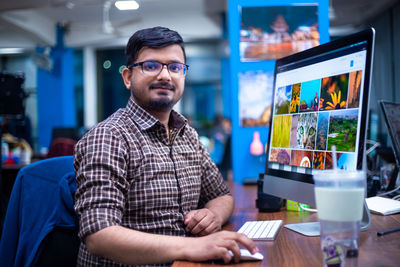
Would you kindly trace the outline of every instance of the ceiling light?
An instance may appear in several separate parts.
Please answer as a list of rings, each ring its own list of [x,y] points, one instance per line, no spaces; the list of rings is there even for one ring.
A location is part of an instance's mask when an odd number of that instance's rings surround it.
[[[124,1],[117,1],[115,2],[115,6],[120,10],[135,10],[139,8],[139,4],[136,1],[132,0],[128,0]]]
[[[25,52],[26,51],[22,48],[0,48],[0,55],[7,54],[20,54]]]
[[[67,2],[66,5],[67,8],[69,9],[73,9],[75,7],[75,3],[71,2]]]
[[[112,64],[110,60],[106,60],[105,62],[104,60],[103,67],[105,69],[109,69],[110,68]]]

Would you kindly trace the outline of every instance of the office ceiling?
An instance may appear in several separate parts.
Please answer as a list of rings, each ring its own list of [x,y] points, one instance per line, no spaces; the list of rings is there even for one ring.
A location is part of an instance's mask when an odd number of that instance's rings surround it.
[[[118,11],[113,4],[115,0],[2,0],[0,4],[0,48],[11,47],[32,48],[38,45],[54,45],[56,38],[54,29],[57,22],[66,28],[65,42],[67,46],[75,47],[90,46],[98,47],[105,46],[109,47],[125,45],[128,37],[135,31],[141,28],[160,25],[172,28],[180,32],[185,40],[212,39],[221,37],[221,13],[226,11],[226,0],[137,0],[140,6],[139,10],[129,11]],[[330,27],[331,35],[342,35],[350,33],[355,30],[366,21],[378,15],[395,4],[399,0],[330,0]]]

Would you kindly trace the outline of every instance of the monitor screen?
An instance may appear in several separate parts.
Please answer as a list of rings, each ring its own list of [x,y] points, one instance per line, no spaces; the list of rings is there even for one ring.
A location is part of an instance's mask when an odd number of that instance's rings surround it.
[[[383,111],[383,113],[385,120],[386,125],[389,132],[391,142],[397,166],[398,167],[400,167],[400,104],[387,101],[380,101],[380,104]]]
[[[271,115],[268,144],[266,154],[266,169],[264,181],[264,192],[284,198],[309,204],[315,205],[312,174],[317,170],[333,169],[332,151],[336,148],[337,162],[336,168],[350,170],[361,169],[363,165],[368,108],[368,103],[374,34],[374,29],[369,29],[362,32],[345,37],[278,60],[276,61]]]

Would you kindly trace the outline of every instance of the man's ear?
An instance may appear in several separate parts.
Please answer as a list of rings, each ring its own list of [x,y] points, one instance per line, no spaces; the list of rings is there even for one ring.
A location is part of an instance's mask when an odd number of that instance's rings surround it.
[[[132,89],[131,88],[131,81],[132,71],[130,69],[126,68],[124,68],[121,74],[125,85],[128,90]]]

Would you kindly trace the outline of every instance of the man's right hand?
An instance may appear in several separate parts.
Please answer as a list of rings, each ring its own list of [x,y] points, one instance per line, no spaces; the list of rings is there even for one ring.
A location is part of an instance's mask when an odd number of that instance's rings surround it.
[[[221,259],[226,263],[228,263],[233,259],[235,263],[240,261],[240,252],[239,243],[253,254],[259,251],[258,249],[253,241],[246,236],[246,235],[235,232],[229,231],[222,231],[202,237],[196,238],[187,238],[188,243],[185,247],[186,251],[185,252],[184,260],[195,261],[203,261]],[[229,250],[233,252],[233,258],[230,253],[229,254]]]

